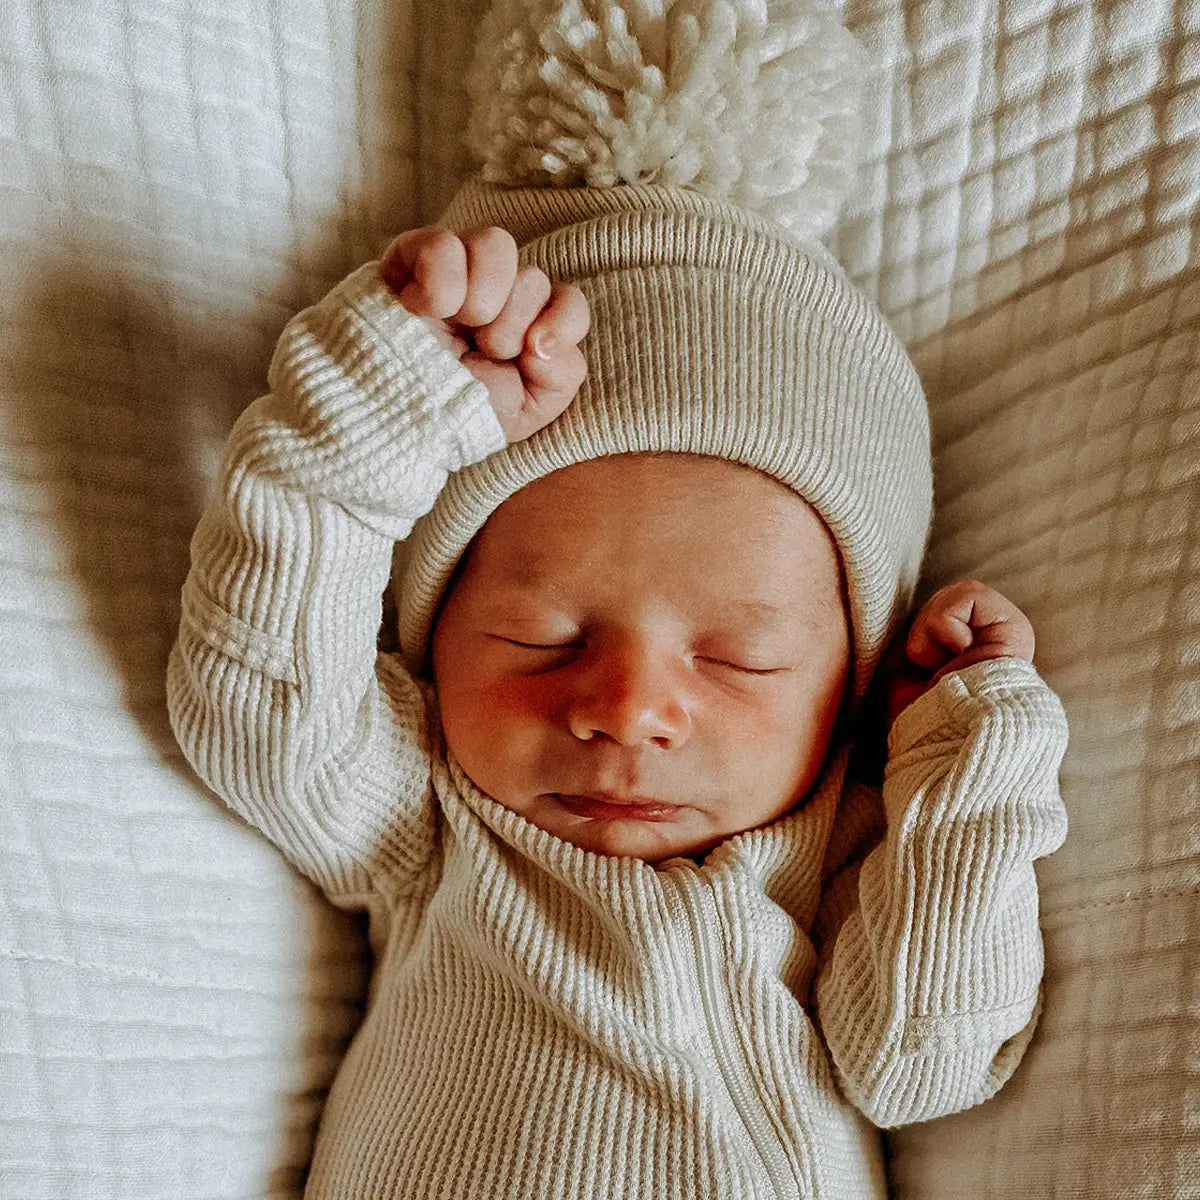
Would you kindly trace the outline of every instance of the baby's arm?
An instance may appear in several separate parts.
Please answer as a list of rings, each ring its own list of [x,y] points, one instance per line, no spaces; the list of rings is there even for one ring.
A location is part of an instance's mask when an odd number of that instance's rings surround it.
[[[270,837],[295,864],[333,896],[358,896],[385,880],[397,887],[421,871],[432,849],[434,826],[429,784],[430,737],[424,695],[395,654],[376,654],[376,638],[394,542],[431,506],[449,473],[546,423],[568,403],[582,378],[577,289],[553,288],[541,271],[517,268],[516,245],[502,230],[457,236],[426,228],[401,235],[381,264],[369,263],[286,325],[269,370],[271,393],[248,406],[229,436],[215,500],[206,508],[192,542],[192,566],[183,591],[181,628],[169,665],[168,700],[175,734],[197,773],[234,808]],[[467,338],[485,346],[514,343],[504,364],[468,348]],[[538,359],[532,343],[547,332],[558,335],[558,357]],[[391,288],[408,288],[402,302]]]
[[[1066,815],[1058,792],[1057,773],[1067,740],[1063,708],[1032,667],[1033,635],[1023,614],[997,593],[969,581],[935,595],[914,623],[907,647],[914,660],[936,674],[934,682],[903,684],[906,705],[891,728],[882,799],[887,833],[858,869],[847,872],[827,890],[822,917],[826,939],[815,992],[820,1025],[845,1093],[876,1125],[895,1126],[959,1111],[991,1096],[1015,1070],[1036,1022],[1043,966],[1034,860],[1058,848],[1066,833]],[[852,806],[866,807],[865,789],[847,796]]]

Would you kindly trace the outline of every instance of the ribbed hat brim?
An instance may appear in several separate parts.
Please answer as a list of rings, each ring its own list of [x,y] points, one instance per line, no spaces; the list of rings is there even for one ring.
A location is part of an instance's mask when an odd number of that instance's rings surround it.
[[[767,224],[725,204],[671,189],[642,187],[548,195],[552,189],[498,189],[472,182],[442,221],[455,230],[500,223],[522,241],[521,260],[539,265],[552,280],[576,283],[589,301],[592,325],[583,343],[590,373],[568,410],[541,432],[453,475],[409,540],[400,587],[400,639],[411,668],[422,669],[438,605],[460,555],[493,511],[518,489],[553,470],[603,455],[656,451],[712,455],[758,468],[792,488],[819,512],[836,540],[845,570],[855,652],[854,695],[861,698],[888,637],[911,600],[930,522],[931,482],[927,405],[906,351],[878,312],[821,248],[800,246]]]

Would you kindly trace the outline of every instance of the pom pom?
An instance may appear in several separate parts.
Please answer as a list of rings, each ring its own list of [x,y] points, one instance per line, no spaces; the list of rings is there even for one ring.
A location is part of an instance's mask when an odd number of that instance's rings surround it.
[[[853,170],[865,53],[843,26],[832,0],[496,0],[482,22],[467,85],[473,104],[466,135],[467,147],[480,164],[484,181],[512,186],[611,186],[648,183],[690,188],[768,216],[800,239],[818,238],[832,226]]]

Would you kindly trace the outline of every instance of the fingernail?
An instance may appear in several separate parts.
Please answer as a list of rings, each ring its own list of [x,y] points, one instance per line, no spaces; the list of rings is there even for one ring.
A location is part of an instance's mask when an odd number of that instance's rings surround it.
[[[553,339],[547,335],[539,334],[534,337],[532,341],[532,349],[534,354],[538,357],[544,360],[550,359],[553,346]]]

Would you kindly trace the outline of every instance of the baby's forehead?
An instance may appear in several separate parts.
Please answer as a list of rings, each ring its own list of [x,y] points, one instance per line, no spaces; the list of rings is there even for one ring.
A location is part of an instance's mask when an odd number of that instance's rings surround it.
[[[474,549],[472,571],[477,599],[493,612],[561,609],[574,611],[581,606],[659,609],[692,616],[697,623],[738,629],[748,634],[800,623],[825,623],[832,616],[839,621],[846,616],[836,564],[822,578],[807,570],[780,573],[777,561],[754,545],[738,545],[736,553],[714,559],[710,547],[698,552],[694,545],[674,546],[667,541],[637,540],[614,548],[611,542],[589,542],[585,526],[578,537],[557,539],[552,545],[525,538],[499,544],[482,537]]]
[[[527,483],[496,508],[467,550],[466,573],[476,579],[485,576],[490,589],[548,596],[585,589],[593,593],[628,588],[641,592],[694,593],[697,600],[764,618],[795,609],[798,598],[825,596],[841,611],[840,563],[836,545],[817,513],[795,492],[757,470],[723,460],[686,454],[614,456],[577,463]]]

